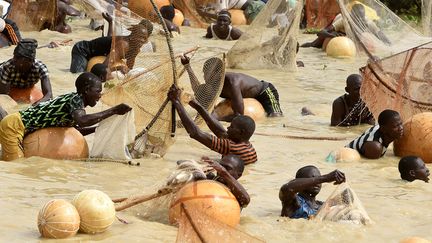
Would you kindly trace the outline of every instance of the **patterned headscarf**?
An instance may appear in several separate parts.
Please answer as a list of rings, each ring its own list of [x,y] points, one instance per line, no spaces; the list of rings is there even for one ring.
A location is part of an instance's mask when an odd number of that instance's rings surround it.
[[[33,39],[22,39],[17,45],[15,49],[14,50],[14,55],[17,56],[25,57],[31,59],[35,59],[36,55],[36,50],[38,45],[37,40]]]

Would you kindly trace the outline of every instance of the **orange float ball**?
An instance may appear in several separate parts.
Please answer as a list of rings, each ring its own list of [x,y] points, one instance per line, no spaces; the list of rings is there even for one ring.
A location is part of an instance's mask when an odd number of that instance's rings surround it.
[[[210,180],[199,180],[201,181],[192,182],[185,185],[177,192],[170,206],[169,215],[170,223],[174,224],[179,220],[182,214],[181,203],[183,203],[189,210],[198,210],[205,213],[210,217],[233,227],[239,224],[240,218],[240,207],[238,201],[226,186],[218,182]]]
[[[231,15],[231,24],[234,25],[245,25],[247,24],[247,20],[243,10],[237,9],[230,9],[229,11]]]
[[[150,19],[152,21],[158,21],[157,17],[154,11],[153,5],[151,4],[150,0],[129,0],[128,3],[128,8],[133,12],[139,15],[144,18]],[[169,5],[171,4],[169,0],[154,0],[154,1],[158,8],[159,9],[164,6]]]
[[[39,211],[38,218],[38,223],[37,221],[39,232],[41,233],[42,237],[60,239],[70,237],[75,235],[79,229],[80,223],[80,217],[75,207],[70,203],[65,200],[61,199],[54,199],[45,204],[43,208]]]
[[[331,39],[328,44],[326,48],[326,52],[328,56],[340,58],[345,58],[354,57],[356,54],[356,48],[354,43],[350,38],[340,36],[342,37],[336,37]]]
[[[42,91],[38,88],[34,86],[33,87],[24,89],[18,88],[11,88],[9,94],[10,97],[14,100],[19,103],[26,103],[31,104],[36,102],[41,99],[43,95]]]
[[[91,58],[90,58],[89,62],[88,60],[86,71],[89,72],[90,72],[92,68],[95,64],[102,63],[105,61],[106,57],[107,56],[95,56]]]
[[[420,113],[413,116],[407,121],[404,124],[404,133],[402,137],[394,142],[394,154],[400,157],[407,156],[411,155],[421,157],[425,163],[432,163],[432,112],[426,112],[424,113]]]
[[[258,121],[261,120],[266,117],[266,113],[263,107],[260,102],[253,98],[245,98],[243,99],[244,105],[244,115],[250,116],[254,121]],[[219,120],[224,120],[223,118],[230,115],[234,114],[234,112],[231,107],[231,102],[229,99],[225,99],[225,100],[216,105],[213,114]]]
[[[37,156],[46,158],[57,159],[77,159],[88,158],[89,154],[88,144],[82,134],[74,128],[70,127],[53,127],[47,128],[40,129],[24,137],[23,146],[24,144],[24,153],[25,157]]]
[[[173,19],[173,23],[178,26],[182,26],[184,20],[184,16],[182,12],[180,10],[176,9],[175,10],[175,15]]]

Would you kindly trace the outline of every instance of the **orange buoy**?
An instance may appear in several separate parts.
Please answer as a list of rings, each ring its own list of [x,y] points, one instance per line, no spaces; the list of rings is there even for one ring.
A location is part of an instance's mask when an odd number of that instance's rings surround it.
[[[263,107],[260,102],[253,98],[245,98],[243,99],[244,105],[244,115],[250,116],[254,121],[258,121],[261,120],[266,117],[266,113]],[[213,114],[219,120],[224,120],[224,117],[234,114],[234,112],[231,107],[231,100],[227,99],[224,100],[216,105]]]
[[[93,66],[98,63],[103,63],[105,61],[106,57],[107,56],[95,56],[91,58],[90,58],[89,62],[88,60],[86,71],[89,72],[90,72]]]
[[[150,19],[152,21],[157,21],[157,17],[154,11],[153,5],[151,4],[150,0],[129,0],[128,3],[128,8],[133,12],[139,15],[144,18]],[[171,4],[169,0],[154,0],[155,3],[158,8],[159,9],[164,6],[169,5]]]
[[[341,36],[342,37],[336,37],[331,39],[328,44],[326,48],[326,52],[328,56],[340,58],[345,58],[354,57],[356,54],[356,48],[354,43],[350,38]]]
[[[36,102],[42,98],[43,98],[43,94],[41,90],[35,86],[34,86],[30,88],[20,89],[22,88],[11,88],[9,94],[10,97],[14,100],[19,103],[26,103],[31,104]]]
[[[175,15],[173,19],[173,23],[178,26],[182,26],[184,20],[184,16],[182,12],[180,10],[176,9],[175,10]]]
[[[425,163],[432,163],[432,112],[426,112],[424,113],[420,113],[413,116],[407,121],[404,124],[404,133],[402,137],[394,142],[394,154],[400,157],[407,156],[411,155],[421,157]]]
[[[46,158],[57,159],[77,159],[88,158],[89,154],[88,144],[83,136],[79,131],[72,127],[52,127],[40,129],[25,136],[23,141],[25,157],[37,156]]]
[[[229,11],[231,15],[231,24],[234,25],[245,25],[247,24],[247,20],[243,10],[237,9],[231,9],[227,11]]]
[[[240,222],[240,207],[238,201],[226,186],[218,182],[210,180],[199,180],[201,181],[191,182],[182,187],[176,194],[170,206],[169,215],[169,219],[172,224],[176,223],[182,214],[181,209],[181,203],[185,204],[188,209],[203,212],[210,217],[224,223],[234,227]]]
[[[38,223],[37,221],[39,232],[41,233],[42,237],[60,239],[70,237],[75,235],[79,229],[80,223],[80,217],[77,210],[72,204],[65,200],[61,199],[54,199],[45,204],[43,208],[39,211],[38,218]]]

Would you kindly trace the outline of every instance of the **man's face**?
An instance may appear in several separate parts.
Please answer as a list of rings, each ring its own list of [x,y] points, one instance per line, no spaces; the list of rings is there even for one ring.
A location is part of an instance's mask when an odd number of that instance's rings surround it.
[[[357,80],[350,82],[347,85],[346,90],[348,93],[353,99],[354,100],[359,100],[360,98],[360,91],[362,82],[361,79],[357,79]]]
[[[318,169],[314,168],[311,168],[305,173],[304,178],[310,178],[317,177],[321,176],[320,172]],[[306,189],[304,191],[312,196],[315,196],[320,192],[321,188],[321,184],[318,184],[314,186]]]
[[[218,16],[217,21],[217,25],[222,28],[224,29],[228,29],[228,27],[231,23],[231,21],[229,17],[225,16]]]
[[[85,100],[88,106],[94,107],[97,103],[101,97],[102,87],[102,83],[99,81],[97,81],[90,85],[84,95]]]
[[[230,125],[227,129],[228,138],[232,140],[239,140],[241,137],[241,128],[240,128],[238,123],[236,122],[236,118],[234,118],[231,123]]]
[[[385,130],[388,136],[394,139],[398,139],[402,137],[404,129],[403,128],[403,124],[401,119],[400,116],[396,116],[392,121],[388,122],[389,123],[385,125]]]
[[[430,181],[429,180],[429,178],[428,178],[430,174],[429,170],[425,165],[425,163],[421,160],[417,159],[416,162],[416,168],[414,171],[415,178],[418,179],[422,180],[426,182]]]
[[[236,162],[232,160],[234,159],[233,158],[228,156],[224,156],[220,162],[220,163],[227,171],[230,175],[234,177],[236,180],[241,177],[241,174],[239,174],[235,167]]]
[[[18,56],[14,56],[13,60],[14,60],[15,69],[20,73],[24,73],[29,72],[33,64],[33,60],[29,58],[25,57]]]

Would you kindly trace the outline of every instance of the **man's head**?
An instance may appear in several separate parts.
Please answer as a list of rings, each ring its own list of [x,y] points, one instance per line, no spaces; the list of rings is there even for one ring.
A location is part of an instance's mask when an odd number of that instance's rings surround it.
[[[163,18],[168,20],[172,22],[175,16],[175,10],[173,6],[171,5],[165,5],[167,6],[163,6],[160,8],[160,12]]]
[[[378,121],[380,128],[384,135],[392,139],[392,140],[399,139],[403,134],[403,124],[400,116],[398,112],[393,110],[384,110],[379,114]]]
[[[229,127],[227,128],[228,138],[235,142],[244,142],[248,141],[253,134],[255,130],[255,123],[253,119],[251,117],[243,115],[239,115],[232,119],[232,121]]]
[[[99,78],[102,83],[106,82],[109,78],[108,79],[109,69],[107,65],[102,63],[96,63],[92,68],[90,72],[94,74]]]
[[[400,173],[401,179],[409,181],[413,181],[417,179],[427,182],[429,181],[429,178],[428,178],[430,174],[429,170],[425,165],[424,161],[420,158],[416,156],[407,156],[402,158],[399,162],[398,168]]]
[[[80,94],[83,99],[84,103],[85,106],[89,106],[94,107],[97,103],[101,97],[102,88],[102,84],[100,80],[97,76],[92,73],[87,72],[83,72],[80,76],[79,75],[75,82],[75,86],[78,94]]]
[[[149,20],[145,19],[144,19],[139,22],[139,23],[128,28],[131,32],[130,37],[130,41],[134,42],[133,43],[133,44],[141,46],[148,41],[149,36],[152,34],[153,29],[153,25]]]
[[[14,50],[14,55],[13,59],[15,66],[16,70],[21,73],[24,73],[29,71],[33,64],[36,56],[36,51],[38,44],[36,40],[34,39],[22,39],[17,45]]]
[[[240,178],[241,177],[244,170],[244,162],[239,156],[232,154],[228,154],[221,159],[220,163],[236,180]]]
[[[360,98],[360,90],[362,82],[362,76],[357,74],[352,74],[348,76],[346,80],[346,84],[345,91],[349,94],[350,98],[352,98],[353,101],[358,101]]]
[[[228,10],[224,9],[219,12],[218,12],[217,16],[217,20],[216,24],[222,29],[227,29],[228,31],[228,28],[231,23],[231,15]]]
[[[314,166],[310,165],[309,165],[299,169],[296,174],[296,179],[301,178],[309,178],[322,176],[318,168]],[[311,196],[314,197],[320,192],[321,188],[321,184],[317,184],[317,185],[306,189],[302,192],[306,193]]]

